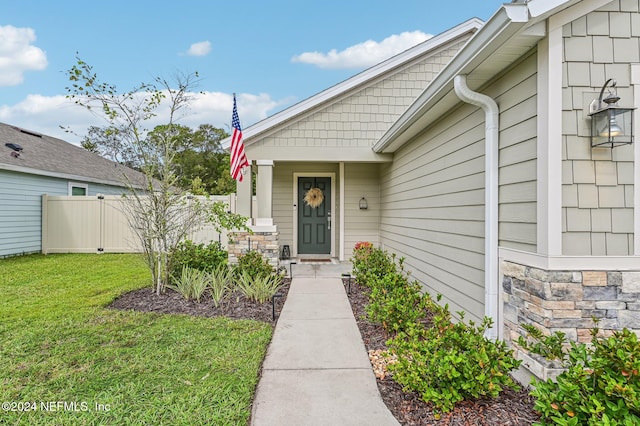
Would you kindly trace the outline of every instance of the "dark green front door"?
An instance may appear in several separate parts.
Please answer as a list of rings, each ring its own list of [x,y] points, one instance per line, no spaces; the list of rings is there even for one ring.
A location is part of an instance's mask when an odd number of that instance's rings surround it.
[[[331,254],[331,177],[298,177],[298,254]],[[311,205],[305,201],[305,196],[313,189],[315,194],[321,194],[322,202],[314,208],[312,200]]]

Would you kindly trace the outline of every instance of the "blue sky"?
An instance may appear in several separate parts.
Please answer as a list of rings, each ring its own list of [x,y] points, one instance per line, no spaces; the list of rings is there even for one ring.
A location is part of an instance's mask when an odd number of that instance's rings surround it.
[[[92,66],[101,79],[125,91],[142,82],[151,82],[157,76],[170,78],[177,73],[199,73],[198,95],[183,123],[195,127],[203,122],[227,129],[231,114],[231,93],[237,93],[240,118],[245,127],[334,85],[383,60],[429,37],[474,17],[486,20],[500,8],[501,1],[459,0],[451,3],[420,0],[370,1],[331,0],[302,2],[282,0],[260,1],[127,1],[94,2],[63,0],[58,2],[5,0],[0,7],[0,121],[76,142],[78,138],[61,132],[59,126],[69,127],[82,136],[89,125],[105,124],[64,99],[67,80],[65,71],[75,64],[76,54]]]

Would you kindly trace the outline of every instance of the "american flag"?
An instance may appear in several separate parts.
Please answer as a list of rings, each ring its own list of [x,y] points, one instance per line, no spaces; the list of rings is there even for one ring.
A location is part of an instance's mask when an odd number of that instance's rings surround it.
[[[232,134],[230,163],[231,165],[231,175],[237,182],[242,182],[243,178],[243,168],[249,166],[249,163],[245,153],[244,146],[242,139],[242,132],[238,115],[237,110],[235,94],[234,95],[233,103],[232,124],[233,130]]]

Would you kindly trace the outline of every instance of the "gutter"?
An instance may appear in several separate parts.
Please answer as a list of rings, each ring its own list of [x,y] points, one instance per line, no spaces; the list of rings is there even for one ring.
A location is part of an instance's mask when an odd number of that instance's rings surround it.
[[[499,337],[502,325],[499,308],[498,247],[498,158],[499,136],[499,109],[495,101],[489,96],[473,91],[467,86],[466,75],[457,75],[454,79],[454,89],[457,96],[463,101],[482,108],[485,113],[485,287],[485,315],[493,320],[493,327],[486,331],[486,337],[494,340]]]

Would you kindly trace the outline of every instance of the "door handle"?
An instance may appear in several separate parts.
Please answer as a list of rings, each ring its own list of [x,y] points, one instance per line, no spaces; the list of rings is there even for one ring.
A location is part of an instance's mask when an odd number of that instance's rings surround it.
[[[331,211],[328,211],[327,217],[328,225],[328,230],[331,230]]]

